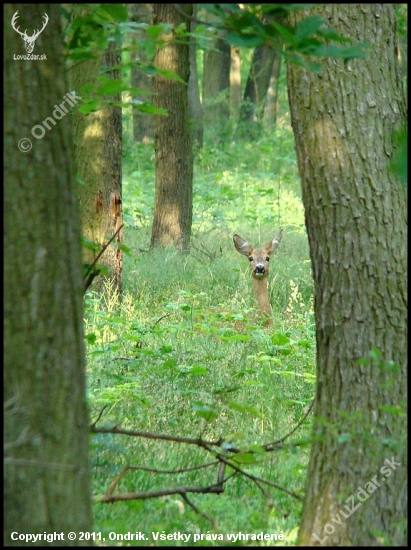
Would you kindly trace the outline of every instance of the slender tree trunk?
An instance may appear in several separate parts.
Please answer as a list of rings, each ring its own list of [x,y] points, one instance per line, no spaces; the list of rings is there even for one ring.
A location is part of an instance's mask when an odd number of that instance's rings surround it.
[[[278,111],[278,96],[279,80],[281,68],[281,55],[276,51],[274,58],[273,66],[266,98],[266,100],[263,117],[263,123],[266,128],[274,128],[276,124]]]
[[[148,95],[134,96],[133,99],[143,101],[151,101],[152,87],[152,79],[141,68],[150,61],[148,57],[141,45],[141,39],[145,38],[145,31],[141,29],[132,33],[132,49],[130,53],[133,64],[131,68],[131,82],[132,86],[144,92],[148,92]],[[133,133],[135,142],[150,142],[153,138],[153,118],[152,116],[137,109],[133,109]],[[138,23],[144,23],[151,24],[153,4],[129,4],[128,7],[131,21]]]
[[[79,187],[83,236],[98,244],[100,248],[96,252],[85,248],[83,250],[83,260],[85,264],[91,264],[103,245],[113,236],[122,224],[122,116],[120,107],[103,105],[101,109],[86,116],[75,108],[73,112],[74,144],[76,172],[83,182]],[[71,78],[70,87],[81,96],[83,86],[96,84],[96,78],[102,67],[114,67],[120,64],[120,54],[112,52],[116,45],[113,42],[100,61],[87,61],[73,66],[69,72]],[[110,274],[106,277],[96,277],[93,284],[94,289],[101,290],[106,278],[112,281],[114,290],[121,294],[122,290],[122,251],[114,245],[122,241],[122,229],[117,234],[113,244],[108,246],[97,264],[108,267]],[[108,78],[119,79],[119,70],[112,70],[107,73]],[[103,99],[120,101],[121,97],[118,95]]]
[[[188,84],[188,109],[192,140],[193,144],[197,150],[203,148],[203,133],[204,129],[203,124],[203,118],[202,105],[200,99],[197,66],[197,46],[195,37],[190,35],[189,58],[190,72]],[[191,32],[194,33],[196,27],[196,23],[193,19],[191,22]],[[193,3],[193,17],[196,18],[197,14],[197,5]]]
[[[193,4],[177,4],[178,10],[171,4],[154,4],[154,23],[170,23],[173,29],[169,35],[164,35],[165,44],[155,55],[155,65],[160,69],[175,72],[184,82],[164,77],[160,74],[155,74],[153,86],[155,107],[166,109],[169,116],[154,115],[154,126],[156,182],[154,216],[151,239],[151,247],[173,245],[178,249],[185,250],[189,248],[192,220],[192,197],[193,157],[188,115],[187,85],[189,77],[189,44],[175,40],[175,29],[184,22],[189,27]]]
[[[255,48],[252,60],[244,94],[244,99],[245,105],[241,112],[241,118],[245,121],[250,122],[261,118],[261,108],[265,101],[272,71],[275,55],[275,50],[268,46],[263,46]]]
[[[306,494],[299,537],[299,544],[345,546],[406,545],[405,528],[407,511],[405,425],[407,342],[407,210],[406,191],[388,168],[394,149],[392,131],[405,123],[405,102],[399,79],[395,48],[396,19],[392,4],[326,4],[309,13],[319,15],[338,32],[358,42],[370,42],[369,55],[365,58],[347,60],[329,59],[322,62],[322,73],[316,74],[290,64],[287,68],[290,106],[297,151],[314,279],[317,350],[317,384],[314,438],[308,470]],[[294,24],[309,14],[305,9],[292,20]]]
[[[231,55],[230,78],[230,105],[231,113],[234,117],[238,117],[239,110],[241,102],[241,71],[240,48],[231,46]]]
[[[28,545],[78,546],[90,544],[81,540],[67,541],[68,532],[90,532],[92,528],[88,451],[89,432],[85,385],[85,358],[83,324],[83,288],[80,243],[80,228],[77,205],[75,175],[72,163],[73,151],[70,115],[64,98],[70,89],[66,82],[59,4],[5,4],[5,112],[5,203],[4,274],[7,285],[4,301],[5,318],[4,393],[5,402],[4,417],[4,546],[23,546],[22,540],[11,540],[11,534],[64,534],[65,538],[47,542],[39,540]],[[36,41],[34,53],[48,56],[44,61],[15,61],[12,56],[26,54],[22,38],[9,24],[17,11],[20,18],[20,29],[40,29],[46,15],[50,19]]]

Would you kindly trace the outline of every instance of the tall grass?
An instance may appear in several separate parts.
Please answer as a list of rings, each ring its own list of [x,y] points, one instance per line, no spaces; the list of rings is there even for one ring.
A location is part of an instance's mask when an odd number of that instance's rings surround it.
[[[148,251],[154,200],[153,150],[150,145],[136,147],[126,158],[124,172],[125,243],[133,252],[124,258],[124,295],[121,302],[108,286],[102,294],[87,293],[85,322],[87,337],[89,394],[92,418],[96,419],[106,405],[98,425],[113,426],[175,436],[216,440],[221,438],[244,451],[255,450],[238,461],[241,468],[288,491],[235,474],[227,483],[223,494],[187,494],[202,514],[196,513],[180,495],[107,504],[95,503],[95,531],[123,533],[141,531],[149,538],[130,545],[153,545],[152,532],[197,534],[210,532],[231,533],[284,533],[288,546],[295,542],[302,502],[290,496],[290,492],[302,496],[309,450],[310,421],[306,421],[289,440],[303,443],[268,453],[258,452],[259,446],[283,438],[303,417],[314,395],[314,330],[310,263],[291,132],[284,117],[272,133],[251,144],[231,142],[215,148],[208,141],[196,158],[192,244],[190,254],[181,254],[171,248]],[[208,486],[217,482],[216,466],[183,473],[159,473],[190,468],[213,460],[213,455],[198,446],[166,441],[99,433],[92,438],[93,491],[102,494],[126,465],[150,468],[158,471],[129,470],[122,478],[115,491],[136,492],[180,486]],[[236,232],[257,245],[272,238],[282,226],[285,234],[270,269],[270,294],[274,324],[268,329],[262,326],[253,296],[247,263],[234,249],[231,235]],[[162,541],[160,545],[185,545],[180,541]],[[204,540],[199,545],[219,544]]]

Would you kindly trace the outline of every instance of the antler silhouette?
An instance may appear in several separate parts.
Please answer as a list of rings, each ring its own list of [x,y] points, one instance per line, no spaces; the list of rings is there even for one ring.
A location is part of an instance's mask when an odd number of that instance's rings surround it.
[[[36,40],[40,34],[46,26],[49,20],[47,13],[43,16],[45,19],[41,30],[34,31],[32,36],[27,36],[27,28],[23,33],[19,30],[18,26],[17,29],[15,25],[18,18],[18,12],[17,10],[12,19],[11,23],[13,28],[17,33],[21,35],[25,43],[25,48],[28,53],[32,53]]]

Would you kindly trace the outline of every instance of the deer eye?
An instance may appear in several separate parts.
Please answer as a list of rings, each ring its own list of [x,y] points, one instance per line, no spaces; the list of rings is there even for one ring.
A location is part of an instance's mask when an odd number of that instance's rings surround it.
[[[250,257],[248,258],[251,263],[253,261],[253,257]]]
[[[268,263],[270,259],[267,255],[266,260]]]

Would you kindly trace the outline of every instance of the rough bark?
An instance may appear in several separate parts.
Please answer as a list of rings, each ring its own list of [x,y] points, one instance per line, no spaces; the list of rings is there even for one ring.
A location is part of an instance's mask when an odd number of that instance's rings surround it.
[[[88,460],[88,419],[85,388],[85,358],[83,324],[83,291],[80,242],[80,228],[75,190],[75,175],[72,163],[73,152],[70,114],[56,110],[69,90],[66,81],[59,5],[55,4],[6,4],[5,9],[5,197],[4,275],[8,285],[4,300],[5,318],[4,393],[5,403],[4,434],[5,439],[4,512],[4,544],[22,546],[22,540],[11,540],[11,533],[26,534],[63,533],[66,538],[47,543],[43,540],[31,541],[29,545],[75,546],[89,544],[78,540],[67,541],[68,532],[90,532],[92,528],[91,505]],[[47,55],[47,60],[14,60],[13,55],[25,55],[23,40],[11,27],[10,22],[17,10],[20,18],[20,29],[39,29],[46,13],[50,20],[37,39],[33,55]],[[18,144],[22,138],[29,138],[33,144],[31,150],[19,151]],[[38,140],[31,133],[34,126]]]
[[[155,166],[156,180],[154,216],[151,239],[151,247],[173,245],[178,249],[185,250],[189,248],[192,220],[192,196],[193,158],[188,115],[187,85],[189,77],[189,45],[176,40],[174,29],[183,23],[189,24],[189,18],[192,13],[192,4],[177,4],[177,9],[171,4],[154,4],[154,23],[170,23],[173,27],[171,34],[163,37],[166,43],[155,55],[155,65],[160,69],[175,72],[184,82],[164,77],[160,74],[155,74],[153,86],[155,107],[166,109],[169,116],[155,115],[154,122]]]
[[[388,169],[394,150],[392,131],[405,122],[405,102],[399,78],[395,52],[395,16],[393,6],[388,4],[328,4],[314,10],[340,33],[358,42],[370,42],[369,56],[355,60],[329,59],[322,62],[322,73],[316,74],[290,64],[287,68],[290,107],[301,179],[314,281],[317,352],[317,382],[314,437],[308,470],[306,495],[299,537],[300,544],[315,545],[319,543],[336,546],[405,545],[406,500],[405,403],[406,398],[407,318],[406,274],[407,270],[407,214],[406,191]],[[297,15],[293,23],[308,15],[306,10]],[[387,460],[399,463],[391,467]]]
[[[102,247],[122,225],[122,116],[120,107],[103,105],[98,111],[85,116],[75,108],[73,114],[74,146],[76,174],[84,182],[79,187],[83,235]],[[75,90],[80,97],[83,86],[95,84],[97,76],[103,67],[114,67],[120,64],[120,54],[112,52],[116,45],[112,43],[99,61],[87,61],[74,65],[70,70],[70,88]],[[100,291],[106,278],[113,283],[113,290],[122,295],[122,250],[110,244],[98,261],[99,265],[106,266],[110,272],[109,276],[99,276],[94,279],[93,289]],[[84,248],[83,253],[84,264],[91,264],[99,251],[94,252]],[[111,70],[105,74],[110,78],[119,79],[120,75],[118,70]],[[102,100],[120,101],[122,97],[118,94]],[[114,244],[122,242],[122,229],[115,238]]]

